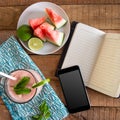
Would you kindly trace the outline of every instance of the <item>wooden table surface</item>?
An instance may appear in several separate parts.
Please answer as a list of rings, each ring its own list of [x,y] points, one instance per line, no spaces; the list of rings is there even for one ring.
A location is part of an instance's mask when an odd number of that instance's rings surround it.
[[[113,32],[120,33],[120,0],[49,0],[47,1],[55,3],[59,5],[65,10],[69,17],[71,22],[76,21],[84,23],[102,30],[106,32]],[[75,114],[71,114],[64,120],[120,120],[120,99],[118,99],[112,98],[94,91],[87,88],[88,93],[90,100],[91,106],[92,106],[90,110],[82,112],[79,112]],[[16,28],[19,17],[26,7],[36,2],[38,2],[41,0],[0,0],[0,44],[3,42],[12,35],[16,35]],[[62,49],[57,52],[53,54],[44,56],[40,55],[36,55],[31,53],[27,51],[30,56],[46,77],[52,78],[50,83],[62,101],[64,102],[64,99],[58,78],[54,76],[61,54],[63,49]],[[12,119],[6,107],[0,97],[0,120],[12,120]]]

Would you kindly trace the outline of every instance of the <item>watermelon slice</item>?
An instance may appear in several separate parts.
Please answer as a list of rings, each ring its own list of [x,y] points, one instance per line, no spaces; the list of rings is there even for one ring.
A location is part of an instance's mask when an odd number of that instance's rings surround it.
[[[41,26],[37,27],[34,31],[34,35],[38,37],[43,41],[45,42],[46,40],[45,34],[44,33],[40,27]]]
[[[45,9],[48,16],[51,21],[56,27],[56,28],[60,28],[67,22],[63,17],[59,15],[53,10],[49,8],[47,8]]]
[[[47,17],[43,17],[39,18],[29,19],[29,24],[32,28],[34,30],[35,29],[44,22],[45,22],[46,18]]]
[[[37,27],[34,31],[34,35],[38,37],[45,42],[46,40],[46,36],[44,32],[43,33],[43,29],[49,29],[47,30],[51,29],[49,30],[54,30],[55,27],[47,22],[42,23],[39,27]]]
[[[55,28],[55,27],[47,22],[45,22],[39,26],[41,27],[39,28],[44,29],[49,29],[54,30]]]
[[[58,46],[61,46],[62,43],[64,38],[64,34],[65,33],[54,30],[47,29],[43,29],[43,31],[45,34],[47,40],[52,43]]]

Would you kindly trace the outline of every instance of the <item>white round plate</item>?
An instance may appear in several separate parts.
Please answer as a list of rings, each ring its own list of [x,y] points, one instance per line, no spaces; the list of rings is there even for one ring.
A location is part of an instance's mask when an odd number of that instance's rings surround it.
[[[52,44],[48,42],[46,42],[44,43],[44,47],[41,49],[37,51],[34,51],[30,50],[27,44],[27,42],[22,42],[20,39],[20,41],[25,48],[31,52],[36,54],[43,55],[51,54],[59,50],[66,42],[69,36],[70,30],[70,24],[69,19],[67,15],[63,9],[57,5],[53,3],[49,2],[40,2],[33,4],[25,9],[21,15],[18,21],[17,27],[18,29],[21,25],[26,24],[28,24],[29,19],[35,18],[39,18],[45,16],[46,16],[45,9],[46,8],[52,8],[52,9],[66,20],[67,20],[67,22],[63,27],[58,30],[61,31],[65,33],[65,35],[62,45],[59,47]]]

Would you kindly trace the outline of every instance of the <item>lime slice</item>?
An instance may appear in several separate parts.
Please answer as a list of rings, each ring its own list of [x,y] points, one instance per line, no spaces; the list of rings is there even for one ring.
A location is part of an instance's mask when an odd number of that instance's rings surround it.
[[[30,49],[35,51],[41,49],[43,47],[43,43],[41,39],[34,37],[32,38],[28,41],[28,46]]]
[[[51,79],[47,79],[43,80],[37,83],[33,84],[32,88],[35,88],[45,84],[51,81],[49,80]]]
[[[20,26],[17,30],[17,37],[23,41],[27,41],[32,37],[33,33],[33,32],[32,28],[28,25],[24,25]]]

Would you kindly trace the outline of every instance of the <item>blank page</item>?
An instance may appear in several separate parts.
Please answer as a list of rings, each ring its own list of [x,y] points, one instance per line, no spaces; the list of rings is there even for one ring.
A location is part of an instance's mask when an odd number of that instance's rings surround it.
[[[87,83],[90,78],[91,72],[95,63],[99,49],[101,45],[103,38],[105,34],[106,33],[97,29],[81,23],[78,23],[73,34],[70,44],[63,62],[62,67],[63,68],[64,68],[75,65],[79,65],[85,85],[87,85]]]
[[[109,95],[113,97],[118,97],[120,93],[120,91],[118,91],[120,84],[120,34],[111,33],[107,33],[104,41],[100,51],[99,56],[98,58],[92,74],[89,86],[90,87],[105,94]]]

